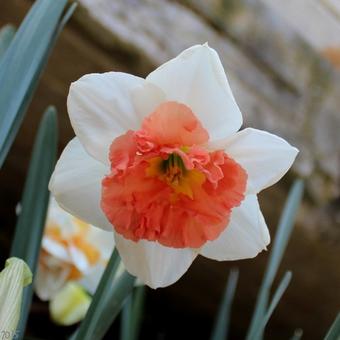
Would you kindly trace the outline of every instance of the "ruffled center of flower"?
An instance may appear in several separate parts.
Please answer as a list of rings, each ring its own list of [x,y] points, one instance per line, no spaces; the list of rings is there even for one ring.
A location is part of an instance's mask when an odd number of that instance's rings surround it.
[[[201,185],[205,180],[205,176],[200,172],[194,169],[190,170],[186,169],[185,165],[181,157],[175,153],[171,153],[166,160],[161,157],[155,157],[150,159],[148,168],[146,170],[146,175],[150,177],[156,177],[164,182],[172,188],[175,194],[182,194],[187,196],[193,199],[193,187],[197,185]],[[177,196],[173,194],[173,201],[175,201]]]
[[[247,175],[243,168],[221,150],[210,151],[205,148],[210,137],[188,106],[175,102],[165,102],[143,120],[141,129],[137,131],[130,131],[114,140],[110,148],[111,173],[104,178],[102,185],[102,198],[101,205],[104,212],[116,231],[128,239],[135,241],[142,239],[158,242],[166,246],[180,248],[189,247],[198,248],[208,241],[216,239],[227,226],[232,208],[238,206],[244,198]]]

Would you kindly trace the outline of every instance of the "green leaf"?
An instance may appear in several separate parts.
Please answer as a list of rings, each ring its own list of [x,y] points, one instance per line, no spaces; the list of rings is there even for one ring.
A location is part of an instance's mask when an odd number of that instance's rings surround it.
[[[123,308],[121,318],[121,325],[120,340],[136,340],[138,339],[140,327],[141,323],[145,297],[145,289],[144,285],[139,287],[135,288],[133,292],[126,298]]]
[[[1,59],[7,49],[15,34],[15,27],[11,25],[7,25],[0,29],[0,59]]]
[[[231,270],[226,287],[223,299],[221,304],[219,310],[212,333],[211,340],[226,340],[227,338],[229,328],[231,309],[238,280],[239,272],[238,270]]]
[[[115,249],[112,254],[109,262],[106,268],[96,291],[89,309],[78,331],[72,337],[72,339],[81,340],[98,340],[102,339],[121,309],[124,301],[131,292],[134,286],[135,278],[125,271],[118,278],[116,275],[120,262],[120,258],[116,249]]]
[[[20,317],[20,313],[23,290],[23,288],[32,283],[32,274],[26,263],[20,259],[12,257],[6,261],[5,269],[0,274],[0,299],[1,303],[0,308],[0,333],[3,338],[16,338],[18,334],[16,328]]]
[[[258,324],[258,328],[254,330],[254,335],[252,339],[256,340],[261,338],[266,325],[278,304],[283,294],[287,288],[290,282],[292,277],[292,273],[290,272],[286,272],[275,293],[269,306],[269,307],[260,323]]]
[[[25,113],[34,91],[36,89],[41,72],[46,64],[53,45],[58,35],[61,16],[67,2],[67,0],[50,1],[51,0],[40,0],[36,1],[20,26],[11,43],[0,62],[0,83],[1,87],[0,96],[0,169],[13,142],[21,124]]]
[[[71,4],[66,11],[59,23],[56,34],[56,37],[58,37],[61,32],[66,24],[69,20],[73,14],[78,5],[77,1],[73,3],[71,3]],[[55,43],[55,39],[51,42],[54,43]]]
[[[339,340],[340,338],[340,313],[339,313],[333,323],[326,336],[325,335],[325,340]]]
[[[259,328],[259,325],[262,321],[266,312],[268,303],[270,290],[280,264],[289,239],[294,225],[296,214],[302,198],[304,185],[302,180],[296,180],[293,185],[290,191],[280,218],[277,231],[264,278],[257,298],[256,305],[246,339],[249,340],[253,339],[255,330]]]
[[[145,286],[144,285],[137,287],[134,291],[133,296],[132,317],[132,325],[131,327],[133,331],[132,338],[132,340],[137,340],[139,335],[140,328],[142,321],[144,308],[145,296]]]
[[[42,236],[44,228],[49,198],[48,183],[55,165],[57,150],[57,120],[55,108],[49,107],[45,112],[41,121],[34,145],[21,203],[21,210],[16,227],[10,255],[23,259],[29,266],[34,276],[36,271]],[[18,328],[22,332],[21,336],[23,336],[33,293],[31,285],[24,290],[22,316]]]

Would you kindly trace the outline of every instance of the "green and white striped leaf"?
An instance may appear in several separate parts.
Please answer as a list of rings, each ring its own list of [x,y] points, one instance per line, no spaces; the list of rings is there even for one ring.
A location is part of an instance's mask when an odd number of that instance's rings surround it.
[[[339,313],[334,321],[325,338],[325,340],[339,340],[340,338],[340,313]]]
[[[32,282],[32,274],[28,266],[23,260],[13,257],[6,261],[5,269],[2,270],[0,274],[0,331],[2,336],[8,338],[17,338],[19,335],[16,330],[20,315],[21,305],[23,292],[23,288]]]
[[[145,297],[145,286],[140,286],[135,288],[131,294],[125,300],[121,316],[121,325],[120,340],[137,340],[139,336],[139,332],[143,314],[143,310]]]
[[[258,327],[254,332],[254,336],[252,339],[256,340],[260,339],[265,327],[274,311],[288,286],[290,282],[292,277],[292,273],[287,271],[273,296],[272,300],[263,318],[259,324],[258,323]]]

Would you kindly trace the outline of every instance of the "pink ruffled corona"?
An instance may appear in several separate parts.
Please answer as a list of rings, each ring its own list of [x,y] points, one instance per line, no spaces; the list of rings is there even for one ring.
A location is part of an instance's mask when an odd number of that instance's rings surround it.
[[[128,239],[135,241],[142,239],[156,241],[165,246],[177,248],[200,248],[206,241],[216,239],[228,224],[231,211],[234,207],[239,206],[244,197],[246,187],[247,175],[242,167],[221,150],[209,151],[205,148],[210,136],[188,106],[175,102],[164,102],[143,121],[141,129],[137,131],[129,131],[115,139],[111,145],[110,151],[111,173],[102,181],[102,194],[101,207],[116,231]]]

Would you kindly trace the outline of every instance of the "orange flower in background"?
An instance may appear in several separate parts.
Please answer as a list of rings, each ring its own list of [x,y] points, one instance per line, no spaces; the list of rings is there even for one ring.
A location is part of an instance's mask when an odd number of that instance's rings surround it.
[[[74,217],[59,207],[56,202],[52,199],[49,206],[48,216],[42,242],[42,248],[39,260],[37,276],[34,282],[36,294],[43,300],[48,300],[53,299],[68,282],[73,281],[80,283],[87,290],[93,294],[104,270],[108,260],[114,247],[114,240],[111,234],[94,227]]]
[[[116,245],[126,269],[153,288],[166,286],[178,280],[185,272],[198,254],[218,260],[233,260],[254,257],[267,246],[270,240],[269,233],[257,201],[257,193],[278,181],[292,165],[298,151],[281,138],[263,131],[248,128],[237,133],[242,124],[242,116],[233,96],[217,53],[207,45],[197,45],[188,49],[153,72],[145,79],[122,73],[114,72],[86,75],[71,85],[68,101],[68,111],[76,136],[67,146],[58,162],[50,183],[50,189],[60,205],[72,214],[100,228],[114,231]]]

